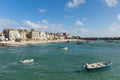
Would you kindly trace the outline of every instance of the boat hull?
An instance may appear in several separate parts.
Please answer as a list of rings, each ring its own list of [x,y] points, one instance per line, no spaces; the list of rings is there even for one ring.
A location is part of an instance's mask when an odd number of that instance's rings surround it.
[[[106,68],[111,66],[112,64],[112,62],[109,62],[109,64],[102,66],[97,67],[99,66],[95,67],[92,67],[94,68],[91,67],[87,67],[85,64],[84,68],[87,70],[97,70]]]
[[[32,63],[34,60],[35,59],[32,59],[28,60],[21,60],[20,62],[24,64],[28,63]]]

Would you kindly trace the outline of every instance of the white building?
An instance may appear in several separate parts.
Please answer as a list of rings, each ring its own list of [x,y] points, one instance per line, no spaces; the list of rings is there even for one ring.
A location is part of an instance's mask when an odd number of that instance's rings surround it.
[[[31,35],[33,41],[34,40],[39,40],[41,38],[39,37],[40,35],[38,31],[32,31],[32,37]]]
[[[10,30],[9,33],[9,40],[14,41],[17,39],[20,39],[20,35],[19,31],[15,30]]]
[[[40,32],[40,40],[47,40],[47,36],[46,32]]]
[[[46,33],[48,41],[49,40],[54,40],[55,38],[55,33]]]
[[[5,41],[5,37],[1,32],[0,35],[0,41]]]
[[[58,33],[55,35],[59,38],[57,39],[65,39],[65,35],[64,37],[63,33]]]
[[[24,41],[28,40],[27,39],[26,34],[27,33],[23,31],[21,32],[20,33],[20,39]]]

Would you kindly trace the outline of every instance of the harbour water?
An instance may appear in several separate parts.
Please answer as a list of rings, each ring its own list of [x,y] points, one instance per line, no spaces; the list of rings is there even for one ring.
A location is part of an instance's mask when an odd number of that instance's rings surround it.
[[[78,45],[74,42],[66,43],[67,42],[57,43],[47,43],[43,44],[29,45],[14,47],[6,47],[0,48],[0,80],[120,80],[120,43],[112,43],[114,42],[109,43],[104,41],[96,41],[92,44],[82,44]],[[111,67],[104,69],[93,71],[88,71],[82,68],[82,66],[86,63],[90,63],[99,62],[101,61],[113,61],[113,63]],[[18,61],[25,59],[34,59],[34,62],[30,64],[22,64]],[[68,47],[68,50],[61,50],[56,47],[62,47],[60,46]]]

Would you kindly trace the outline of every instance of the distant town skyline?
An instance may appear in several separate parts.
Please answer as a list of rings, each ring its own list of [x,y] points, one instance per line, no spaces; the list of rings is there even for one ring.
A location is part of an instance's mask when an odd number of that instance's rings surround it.
[[[72,35],[77,35],[83,37],[120,37],[119,35],[120,33],[120,1],[118,0],[0,0],[0,31],[1,33],[4,28],[21,29],[34,29],[38,31],[57,32],[66,32],[71,34]]]

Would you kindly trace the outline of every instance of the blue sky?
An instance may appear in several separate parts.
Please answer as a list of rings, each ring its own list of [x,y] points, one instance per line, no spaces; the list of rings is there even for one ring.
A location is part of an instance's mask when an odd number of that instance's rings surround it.
[[[66,32],[72,34],[70,35],[75,35],[83,37],[120,37],[119,35],[120,33],[120,1],[118,0],[0,0],[0,32],[2,32],[2,29],[5,28],[24,29],[31,29],[33,28],[38,31],[57,32]]]

